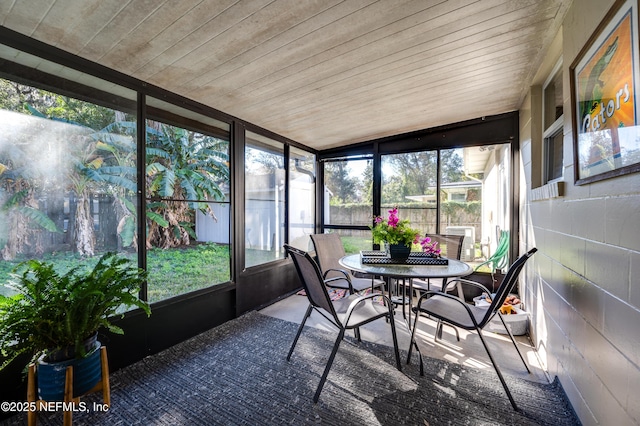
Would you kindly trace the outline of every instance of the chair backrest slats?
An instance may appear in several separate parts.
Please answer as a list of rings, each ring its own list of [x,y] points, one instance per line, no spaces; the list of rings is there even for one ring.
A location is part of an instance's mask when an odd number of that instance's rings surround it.
[[[321,308],[328,312],[335,320],[339,322],[338,318],[323,280],[322,275],[318,266],[308,253],[286,244],[284,246],[286,250],[291,256],[308,299],[311,304],[316,307]]]
[[[442,251],[442,255],[450,259],[460,260],[463,246],[464,235],[442,234],[427,234],[426,236],[430,238],[434,241],[438,242],[438,246]]]
[[[337,261],[345,255],[344,247],[338,234],[332,233],[330,234],[312,234],[311,236],[315,249],[318,262],[320,269],[324,272],[330,269],[343,269]],[[343,277],[342,274],[335,272],[329,272],[326,278]]]
[[[480,325],[481,327],[489,321],[503,305],[506,299],[513,289],[518,279],[518,277],[526,262],[537,250],[537,248],[533,248],[521,256],[512,264],[498,289],[497,290],[484,318],[483,319]]]

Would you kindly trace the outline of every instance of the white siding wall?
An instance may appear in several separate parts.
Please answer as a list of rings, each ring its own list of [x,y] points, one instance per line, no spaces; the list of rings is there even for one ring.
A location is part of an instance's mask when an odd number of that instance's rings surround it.
[[[197,240],[203,242],[213,242],[223,244],[229,244],[230,216],[230,203],[211,203],[211,208],[215,214],[216,220],[209,216],[202,213],[198,210],[196,212],[196,232]]]

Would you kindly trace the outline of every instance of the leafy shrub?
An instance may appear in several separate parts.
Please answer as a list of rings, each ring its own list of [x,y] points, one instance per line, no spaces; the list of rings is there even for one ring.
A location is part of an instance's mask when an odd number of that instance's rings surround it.
[[[145,271],[130,266],[130,260],[117,257],[116,253],[108,253],[101,257],[93,268],[87,271],[76,266],[65,273],[57,273],[52,263],[31,260],[20,264],[12,276],[9,286],[18,293],[12,297],[0,296],[0,350],[5,358],[0,370],[21,354],[30,353],[36,358],[43,353],[72,346],[77,354],[83,355],[83,341],[103,327],[114,333],[122,334],[123,330],[111,323],[111,319],[119,313],[121,317],[124,308],[135,306],[150,314],[150,309],[147,303],[138,298],[140,287],[146,278]]]

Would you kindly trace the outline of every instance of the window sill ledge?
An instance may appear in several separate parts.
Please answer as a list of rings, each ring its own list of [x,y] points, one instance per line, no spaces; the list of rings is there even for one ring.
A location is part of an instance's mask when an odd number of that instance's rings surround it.
[[[544,185],[537,188],[532,189],[530,195],[530,201],[537,201],[555,198],[564,196],[564,181],[556,181],[554,182],[550,182]]]

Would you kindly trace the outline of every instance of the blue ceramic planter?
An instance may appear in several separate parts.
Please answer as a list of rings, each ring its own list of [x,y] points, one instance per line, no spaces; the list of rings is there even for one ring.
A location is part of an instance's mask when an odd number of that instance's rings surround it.
[[[47,362],[52,363],[56,363],[74,359],[82,357],[91,353],[94,349],[96,344],[98,333],[96,332],[82,342],[83,352],[79,354],[75,353],[75,346],[70,346],[51,352],[47,356]]]
[[[96,341],[93,351],[88,354],[85,358],[74,359],[61,362],[51,363],[44,361],[44,357],[39,358],[37,366],[37,374],[38,394],[41,399],[47,401],[64,401],[64,395],[66,371],[68,366],[73,365],[73,393],[75,397],[85,394],[95,386],[101,379],[101,373],[100,342]]]

